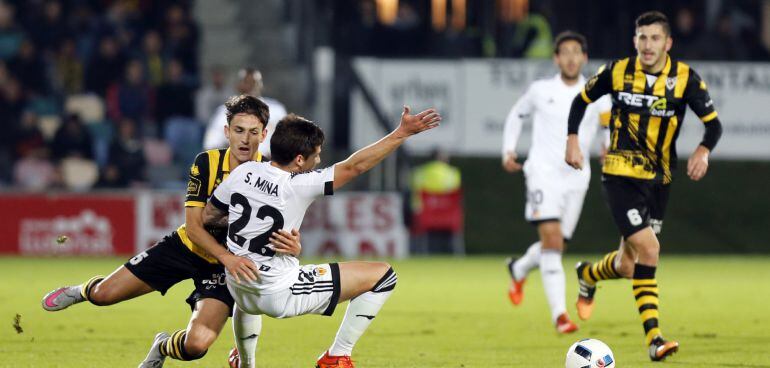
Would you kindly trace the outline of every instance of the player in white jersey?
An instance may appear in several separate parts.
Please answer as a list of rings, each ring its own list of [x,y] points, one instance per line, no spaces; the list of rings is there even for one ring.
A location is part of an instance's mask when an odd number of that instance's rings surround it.
[[[525,211],[526,220],[537,226],[539,241],[531,245],[522,257],[508,260],[508,269],[512,279],[508,297],[515,306],[522,302],[523,286],[529,272],[539,266],[553,322],[559,333],[570,333],[576,331],[577,327],[568,316],[565,303],[565,279],[561,258],[565,241],[570,239],[578,221],[590,178],[589,157],[585,157],[584,170],[578,171],[570,168],[564,161],[566,121],[572,101],[582,88],[585,78],[579,73],[587,60],[587,48],[585,38],[579,34],[567,31],[560,34],[555,39],[554,61],[561,72],[552,78],[535,81],[513,107],[507,118],[503,138],[502,162],[504,170],[513,173],[523,169],[526,180],[527,196]],[[611,104],[609,100],[602,100],[591,106],[585,117],[587,123],[581,125],[581,145],[586,153],[596,133],[602,116],[608,121]],[[526,161],[523,166],[516,161],[517,157],[515,150],[523,122],[527,117],[533,120],[532,144]]]
[[[258,280],[239,283],[228,273],[227,284],[239,309],[251,314],[285,318],[308,314],[331,315],[338,303],[351,300],[332,346],[319,358],[316,366],[320,368],[341,367],[353,367],[350,357],[354,345],[372,321],[396,285],[396,275],[388,263],[380,262],[347,262],[300,266],[298,259],[289,255],[275,253],[270,244],[270,234],[279,229],[299,229],[309,204],[322,195],[332,195],[334,191],[373,167],[398,148],[408,137],[437,126],[441,118],[432,108],[415,115],[409,115],[409,107],[405,107],[398,128],[380,140],[352,154],[348,159],[321,170],[314,170],[320,161],[320,154],[324,136],[322,130],[312,122],[291,114],[279,122],[271,142],[272,161],[243,163],[217,188],[204,210],[203,217],[205,223],[217,223],[227,217],[229,225],[227,244],[233,254],[251,259],[259,268]],[[241,356],[241,367],[252,366],[253,360],[245,364]]]
[[[275,99],[262,96],[263,82],[261,72],[253,68],[243,68],[238,71],[238,79],[237,90],[238,94],[247,94],[257,97],[268,106],[270,116],[266,126],[266,135],[263,141],[259,146],[259,151],[264,158],[270,159],[270,141],[277,122],[286,116],[287,112],[285,107],[282,103]],[[207,125],[203,145],[206,150],[222,148],[227,146],[228,142],[224,132],[227,126],[226,109],[224,105],[220,105],[215,111]]]

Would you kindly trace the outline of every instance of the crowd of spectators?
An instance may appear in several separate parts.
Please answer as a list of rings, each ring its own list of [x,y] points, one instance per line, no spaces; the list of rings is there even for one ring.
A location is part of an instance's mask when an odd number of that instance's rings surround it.
[[[152,179],[178,181],[183,178],[184,164],[174,159],[184,155],[165,143],[166,137],[183,125],[198,131],[198,149],[204,127],[196,116],[194,98],[201,81],[198,62],[199,29],[190,16],[191,3],[183,1],[120,0],[108,1],[68,0],[10,1],[0,1],[0,127],[0,186],[39,190],[55,188],[87,189],[93,186],[111,188],[155,184]]]

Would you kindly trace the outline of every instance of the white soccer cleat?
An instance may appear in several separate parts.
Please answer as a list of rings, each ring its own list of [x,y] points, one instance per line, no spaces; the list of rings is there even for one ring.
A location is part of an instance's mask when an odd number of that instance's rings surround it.
[[[137,368],[161,368],[163,365],[166,357],[160,353],[160,345],[162,341],[166,340],[170,335],[165,332],[161,332],[156,335],[152,345],[148,354],[144,361]]]
[[[70,286],[66,287],[61,287],[46,294],[42,301],[42,308],[48,311],[58,311],[66,308],[74,304],[79,303],[85,300],[82,296],[78,287],[73,287]]]

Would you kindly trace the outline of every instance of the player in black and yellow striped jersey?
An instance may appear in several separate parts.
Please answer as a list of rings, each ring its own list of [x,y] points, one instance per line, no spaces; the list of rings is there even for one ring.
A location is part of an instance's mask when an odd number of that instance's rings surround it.
[[[580,170],[583,159],[578,143],[577,132],[587,105],[605,94],[611,94],[613,102],[610,144],[604,163],[602,180],[605,194],[615,222],[621,232],[622,238],[619,250],[608,254],[600,261],[593,264],[582,262],[577,265],[580,292],[577,305],[579,315],[583,320],[591,316],[597,281],[631,277],[636,302],[642,321],[650,356],[653,361],[662,360],[678,350],[678,342],[664,340],[659,324],[658,286],[655,276],[660,246],[657,236],[661,229],[674,169],[677,162],[676,140],[688,105],[705,125],[705,135],[688,162],[687,172],[692,180],[701,180],[708,168],[708,157],[721,136],[722,128],[705,83],[689,65],[671,58],[668,53],[673,43],[667,18],[660,12],[649,12],[641,15],[636,21],[636,31],[634,39],[637,55],[609,63],[587,82],[580,94],[574,99],[569,117],[566,162]]]
[[[186,223],[147,250],[138,254],[107,277],[95,276],[83,284],[56,289],[43,298],[43,309],[57,311],[83,301],[88,301],[97,306],[111,305],[155,291],[165,294],[170,287],[186,279],[194,280],[195,289],[187,300],[193,312],[189,326],[171,334],[161,333],[157,335],[147,359],[140,366],[160,366],[166,356],[181,360],[192,360],[201,358],[220,333],[227,319],[232,313],[234,302],[225,284],[224,264],[232,274],[254,279],[257,267],[246,259],[232,255],[222,245],[227,234],[227,227],[203,227],[201,213],[209,197],[220,182],[225,179],[231,170],[244,162],[262,159],[257,148],[265,134],[265,123],[269,118],[268,106],[255,97],[242,95],[231,98],[226,104],[228,115],[226,130],[230,144],[230,148],[205,151],[199,154],[190,169],[185,206]],[[278,252],[298,254],[300,247],[297,236],[283,232],[273,242]]]

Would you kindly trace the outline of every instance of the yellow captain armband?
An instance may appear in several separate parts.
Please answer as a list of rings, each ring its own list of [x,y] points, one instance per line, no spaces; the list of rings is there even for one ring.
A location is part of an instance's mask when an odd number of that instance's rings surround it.
[[[700,117],[700,118],[703,123],[707,123],[715,119],[718,115],[716,111],[713,112],[702,117]]]
[[[587,95],[585,91],[585,89],[582,89],[580,95],[584,102],[585,102],[588,104],[592,103],[593,102]]]

